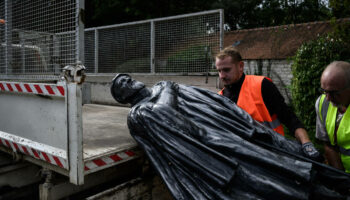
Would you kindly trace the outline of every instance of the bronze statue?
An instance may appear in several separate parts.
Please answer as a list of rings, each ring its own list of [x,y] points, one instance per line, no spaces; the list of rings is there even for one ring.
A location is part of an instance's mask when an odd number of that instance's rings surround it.
[[[128,116],[128,126],[131,134],[145,152],[150,161],[169,189],[175,199],[335,199],[346,199],[349,194],[350,182],[350,176],[343,172],[305,157],[298,142],[286,138],[252,119],[248,114],[227,98],[207,90],[196,87],[188,86],[168,81],[162,81],[156,84],[151,88],[146,88],[144,84],[132,79],[128,74],[118,74],[113,80],[111,88],[112,95],[119,103],[130,103],[132,108]]]

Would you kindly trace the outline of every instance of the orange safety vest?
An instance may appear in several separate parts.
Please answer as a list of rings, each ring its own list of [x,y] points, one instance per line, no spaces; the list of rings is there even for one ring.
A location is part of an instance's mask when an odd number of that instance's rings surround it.
[[[267,126],[271,128],[278,133],[284,136],[284,132],[283,127],[281,123],[278,119],[276,114],[271,116],[263,100],[261,89],[262,82],[264,78],[266,78],[271,81],[269,78],[262,76],[246,75],[239,94],[237,105],[251,115],[253,119],[265,124]],[[217,93],[223,95],[223,89]]]

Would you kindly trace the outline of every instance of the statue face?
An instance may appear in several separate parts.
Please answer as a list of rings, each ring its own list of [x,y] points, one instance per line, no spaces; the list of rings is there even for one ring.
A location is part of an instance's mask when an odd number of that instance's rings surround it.
[[[141,82],[134,80],[128,75],[127,74],[123,74],[121,75],[117,75],[116,79],[113,81],[114,83],[112,87],[112,94],[113,96],[118,102],[123,103],[130,103],[127,101],[131,99],[128,99],[133,96],[135,94],[140,90],[146,86]]]
[[[134,80],[129,76],[128,75],[124,75],[117,78],[116,82],[119,86],[121,91],[125,91],[121,93],[125,94],[123,93],[128,93],[135,90],[138,91],[138,90],[143,88],[144,86],[145,85],[141,82]]]

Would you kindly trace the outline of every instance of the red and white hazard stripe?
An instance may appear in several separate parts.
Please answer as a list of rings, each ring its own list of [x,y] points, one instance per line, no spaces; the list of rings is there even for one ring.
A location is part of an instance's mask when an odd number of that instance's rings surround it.
[[[100,167],[103,167],[107,165],[111,165],[119,162],[128,160],[133,158],[137,156],[136,155],[135,152],[129,150],[129,151],[122,152],[115,154],[107,156],[86,162],[85,165],[84,170],[87,171]]]
[[[50,84],[29,83],[17,82],[8,82],[0,81],[0,91],[14,92],[27,93],[39,94],[53,96],[59,96],[64,97],[65,95],[65,89],[62,85]]]
[[[30,147],[27,147],[23,145],[17,143],[1,138],[0,139],[0,143],[5,146],[12,149],[15,152],[20,152],[33,157],[50,163],[60,167],[63,168],[68,169],[68,164],[66,159],[46,153]]]

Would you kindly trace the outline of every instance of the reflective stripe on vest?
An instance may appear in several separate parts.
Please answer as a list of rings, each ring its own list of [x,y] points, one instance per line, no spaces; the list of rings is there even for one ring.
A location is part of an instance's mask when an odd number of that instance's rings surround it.
[[[326,128],[330,142],[333,146],[336,144],[339,148],[342,162],[346,172],[350,174],[350,105],[344,114],[340,123],[337,130],[337,141],[335,141],[335,131],[337,112],[337,107],[333,106],[330,102],[325,99],[325,95],[320,96],[319,109],[319,113],[320,117]]]
[[[218,92],[219,95],[223,95],[223,92],[224,88],[222,89]]]
[[[263,123],[267,126],[271,128],[279,134],[284,135],[283,127],[279,120],[277,119],[277,115],[270,116],[269,112],[263,100],[261,90],[261,85],[264,78],[266,78],[271,81],[272,80],[268,78],[263,76],[258,76],[246,75],[240,91],[237,103],[238,106],[250,114],[252,118],[258,121]],[[218,94],[223,95],[223,89],[218,92]]]
[[[340,153],[345,155],[350,156],[350,149],[346,149],[340,146],[339,145],[339,149]]]
[[[277,119],[273,120],[272,122],[264,121],[263,123],[267,126],[272,128],[273,129],[274,129],[280,126],[281,124],[281,122]]]

